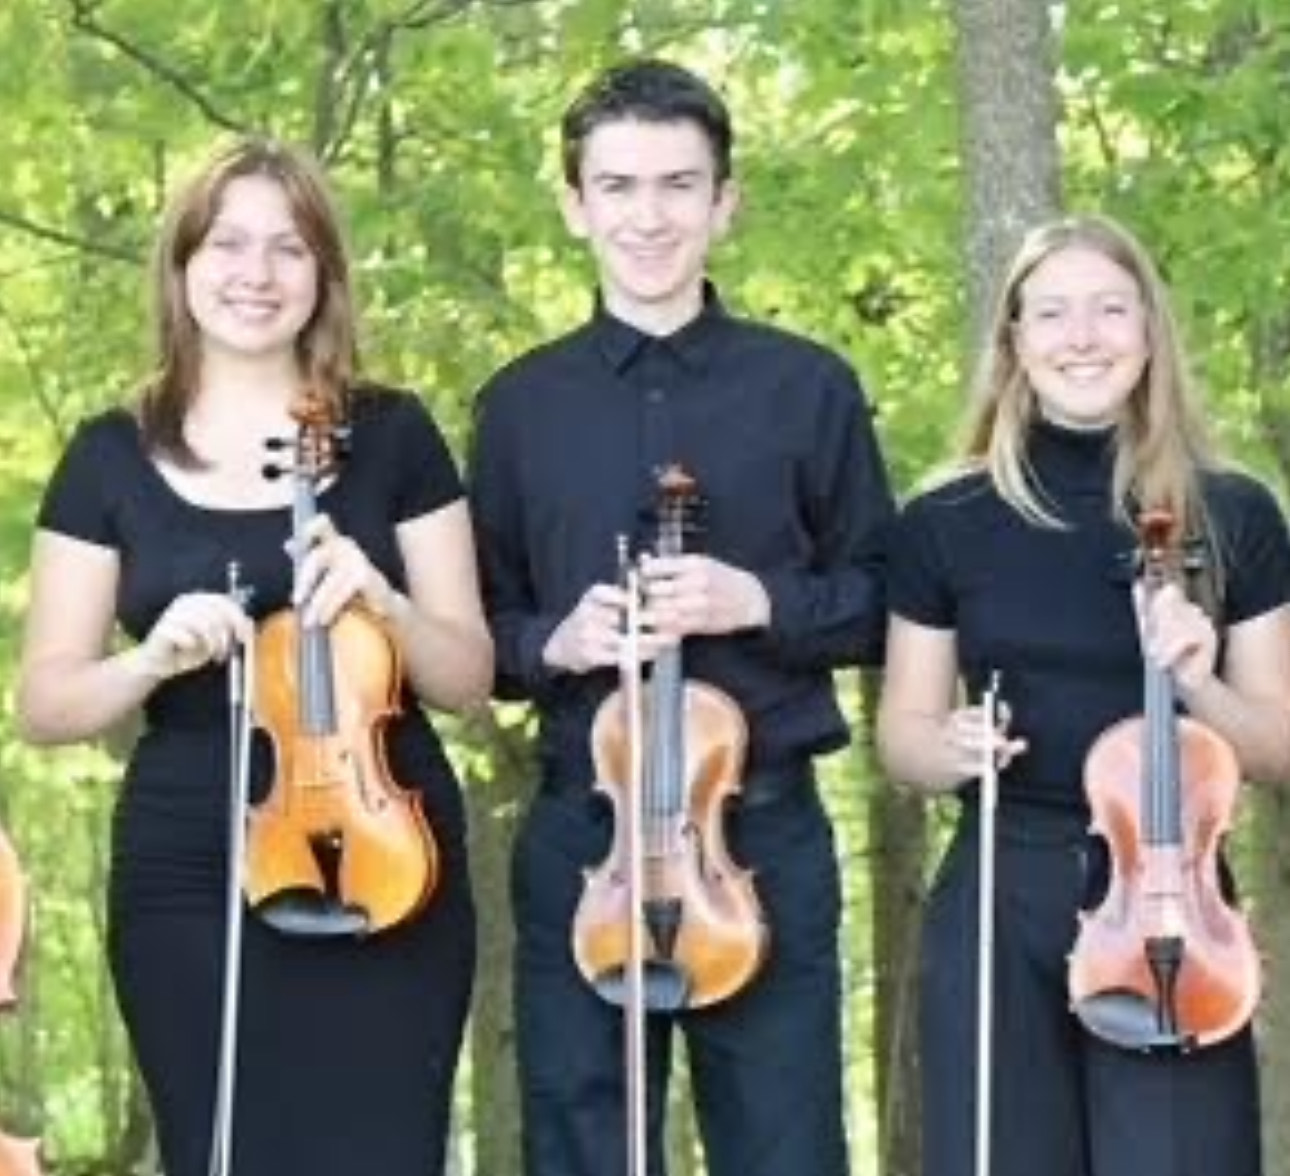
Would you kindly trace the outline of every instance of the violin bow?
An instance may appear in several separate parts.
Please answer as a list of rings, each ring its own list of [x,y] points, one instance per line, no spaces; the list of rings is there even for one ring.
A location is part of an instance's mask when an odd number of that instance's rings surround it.
[[[619,663],[624,707],[627,711],[628,775],[627,835],[628,843],[628,910],[626,975],[624,1015],[627,1110],[627,1176],[646,1176],[646,1103],[644,956],[643,927],[644,891],[642,813],[644,762],[643,707],[639,642],[641,626],[639,572],[633,561],[624,564],[627,600],[624,641]]]
[[[998,728],[1000,673],[992,671],[981,699],[982,722],[984,726],[979,777],[979,851],[976,1070],[976,1176],[990,1176],[992,1096],[993,996],[996,831],[998,799],[998,766],[995,734]]]
[[[228,660],[229,762],[229,811],[224,972],[216,1096],[213,1113],[208,1176],[227,1176],[232,1170],[232,1136],[241,970],[243,919],[242,877],[245,863],[245,821],[249,789],[251,730],[255,660],[252,634],[244,643],[234,643]],[[250,588],[239,582],[239,565],[231,561],[228,567],[228,595],[243,608],[250,600]]]

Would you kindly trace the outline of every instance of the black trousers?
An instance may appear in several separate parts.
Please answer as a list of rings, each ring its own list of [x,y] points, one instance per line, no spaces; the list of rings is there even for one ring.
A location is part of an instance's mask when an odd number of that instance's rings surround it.
[[[813,788],[796,794],[731,814],[729,844],[738,861],[755,869],[757,890],[772,931],[769,959],[751,985],[725,1002],[702,1010],[650,1015],[647,1031],[650,1108],[649,1152],[651,1176],[664,1173],[662,1114],[675,1027],[686,1042],[697,1113],[710,1176],[847,1176],[843,1121],[838,930],[840,911],[839,877],[831,827]],[[603,802],[588,796],[540,795],[531,806],[517,843],[512,883],[517,927],[516,992],[525,1176],[618,1176],[625,1171],[625,1097],[622,1011],[599,997],[577,970],[571,951],[571,932],[585,868],[602,861],[610,845],[611,817]]]
[[[996,863],[995,983],[991,1176],[1260,1176],[1259,1101],[1254,1043],[1248,1029],[1229,1041],[1182,1055],[1142,1054],[1112,1046],[1090,1035],[1068,1009],[1066,960],[1076,936],[1076,912],[1095,883],[1096,861],[1078,815],[1001,814]],[[923,937],[921,1012],[925,1176],[970,1176],[974,1173],[978,847],[975,813],[968,809],[940,870],[930,898]]]

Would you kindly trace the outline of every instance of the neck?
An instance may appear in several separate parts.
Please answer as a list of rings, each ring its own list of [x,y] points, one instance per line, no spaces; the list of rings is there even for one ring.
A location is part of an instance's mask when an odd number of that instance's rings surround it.
[[[607,290],[604,295],[604,307],[616,318],[646,335],[662,338],[671,335],[699,317],[703,309],[703,292],[701,286],[696,286],[693,290],[659,303],[643,303],[623,298]]]
[[[194,412],[212,415],[245,414],[252,417],[283,414],[301,390],[302,375],[293,357],[283,356],[249,358],[207,354],[203,357],[199,378],[200,384],[194,403]]]

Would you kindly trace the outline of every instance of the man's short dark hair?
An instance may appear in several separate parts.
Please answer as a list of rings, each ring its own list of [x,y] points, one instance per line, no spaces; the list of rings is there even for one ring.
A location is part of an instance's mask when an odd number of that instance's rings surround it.
[[[595,129],[604,124],[631,120],[649,123],[671,123],[690,122],[698,127],[710,144],[718,184],[731,176],[734,135],[729,110],[717,92],[701,77],[679,65],[661,59],[645,58],[621,63],[601,73],[582,91],[567,110],[561,123],[564,179],[571,187],[580,188],[582,160],[586,141]]]

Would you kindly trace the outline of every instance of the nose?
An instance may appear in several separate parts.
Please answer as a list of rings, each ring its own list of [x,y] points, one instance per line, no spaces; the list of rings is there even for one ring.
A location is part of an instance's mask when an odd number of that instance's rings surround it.
[[[1069,344],[1077,350],[1086,350],[1092,346],[1096,337],[1095,313],[1085,308],[1076,308],[1071,312],[1067,325],[1067,339]]]
[[[655,230],[662,226],[665,221],[664,201],[662,195],[647,185],[642,185],[641,189],[636,193],[630,210],[631,222],[634,227],[647,232]]]
[[[244,250],[240,259],[239,276],[249,284],[258,286],[267,284],[272,280],[273,272],[272,253],[270,247],[255,245]]]

